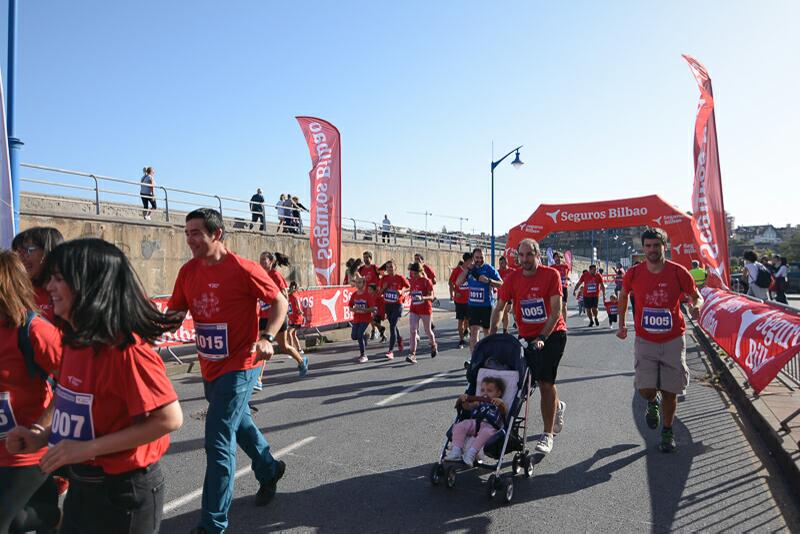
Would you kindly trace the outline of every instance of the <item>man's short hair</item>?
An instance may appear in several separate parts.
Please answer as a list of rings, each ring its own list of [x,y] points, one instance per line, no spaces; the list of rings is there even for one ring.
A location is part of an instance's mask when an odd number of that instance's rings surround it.
[[[700,264],[700,262],[696,260],[692,260],[691,265],[692,263],[692,268],[699,268]]]
[[[224,238],[225,232],[224,223],[220,212],[210,208],[200,208],[187,213],[185,220],[187,222],[193,219],[202,219],[204,222],[204,226],[209,233],[213,235],[218,230],[222,230],[222,235],[221,239]]]
[[[539,243],[535,239],[529,238],[525,238],[520,241],[517,248],[518,252],[522,245],[526,245],[530,246],[533,251],[534,255],[541,255],[541,251]]]
[[[589,269],[593,268],[597,269],[597,266],[594,264],[593,264],[589,266]]]
[[[365,256],[369,257],[371,259],[374,257],[370,251],[364,251],[362,255]]]
[[[478,247],[477,247],[472,250],[473,257],[476,253],[481,252],[479,253],[483,254],[483,252],[482,248]]]
[[[641,243],[643,247],[645,239],[657,239],[661,241],[662,245],[666,246],[667,241],[667,237],[664,231],[658,228],[646,228],[641,237]]]
[[[758,258],[754,250],[749,250],[744,252],[743,257],[746,261],[754,262],[758,261]]]

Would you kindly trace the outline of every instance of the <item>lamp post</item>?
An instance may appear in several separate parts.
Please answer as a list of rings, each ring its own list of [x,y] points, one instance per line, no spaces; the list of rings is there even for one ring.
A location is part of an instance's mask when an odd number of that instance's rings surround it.
[[[9,148],[9,163],[12,183],[11,184],[12,193],[14,226],[15,232],[19,232],[20,195],[19,174],[19,152],[23,144],[15,135],[16,66],[17,52],[17,0],[9,0],[8,7],[8,34],[7,87],[6,125]]]
[[[524,163],[520,159],[519,151],[522,147],[522,145],[510,151],[501,158],[496,161],[492,161],[491,166],[491,236],[490,245],[491,249],[490,258],[491,265],[495,267],[495,238],[494,215],[494,171],[497,166],[510,155],[516,151],[516,155],[514,161],[511,162],[512,166],[516,169],[520,168]]]

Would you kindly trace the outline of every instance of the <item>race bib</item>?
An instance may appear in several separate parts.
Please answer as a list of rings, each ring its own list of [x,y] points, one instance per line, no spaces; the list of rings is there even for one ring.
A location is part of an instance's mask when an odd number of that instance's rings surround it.
[[[388,289],[384,291],[384,300],[388,303],[397,303],[399,299],[399,295],[398,291],[392,289]]]
[[[264,312],[268,311],[271,307],[271,303],[267,303],[259,300],[260,308],[261,311]]]
[[[8,431],[9,431],[16,426],[16,422],[14,416],[10,398],[10,392],[0,392],[0,439],[4,439]]]
[[[196,341],[196,345],[199,356],[211,361],[223,360],[229,356],[228,349],[228,330],[227,323],[195,323]]]
[[[521,322],[528,324],[537,324],[546,322],[547,316],[544,299],[542,298],[534,298],[520,301]]]
[[[354,308],[358,309],[362,309],[362,310],[367,308],[367,301],[365,300],[360,300],[360,299],[354,301]]]
[[[469,303],[474,304],[485,304],[485,288],[481,287],[469,287]]]
[[[618,314],[618,307],[616,306],[612,306],[608,308],[608,313],[614,315]]]
[[[291,315],[293,312],[293,307],[291,303],[292,302],[289,302],[287,312],[287,314]]]
[[[91,440],[95,437],[92,418],[93,395],[88,393],[76,393],[59,384],[56,388],[55,395],[55,409],[53,415],[49,445],[52,446],[65,439],[84,441]]]
[[[656,334],[667,333],[672,330],[672,315],[670,309],[658,308],[652,308],[644,307],[642,315],[642,326],[645,331]]]
[[[422,301],[423,293],[420,291],[411,291],[410,295],[411,293],[412,302],[417,303],[421,303]]]
[[[595,283],[589,283],[586,285],[586,289],[587,293],[596,293],[597,291],[597,284]]]

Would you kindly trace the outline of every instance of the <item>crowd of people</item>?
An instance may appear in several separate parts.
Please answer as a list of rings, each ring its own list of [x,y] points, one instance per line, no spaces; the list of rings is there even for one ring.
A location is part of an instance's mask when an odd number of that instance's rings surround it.
[[[310,211],[300,201],[298,196],[289,193],[280,195],[279,199],[274,206],[266,206],[262,189],[258,188],[255,194],[250,198],[249,207],[251,214],[251,222],[250,227],[252,228],[259,222],[259,230],[264,231],[266,226],[265,219],[267,207],[275,207],[278,220],[277,233],[304,234],[301,213]]]
[[[744,251],[742,276],[747,288],[747,295],[763,300],[774,300],[779,303],[788,304],[786,293],[788,289],[788,259],[776,254],[771,259],[767,256],[758,257],[754,250]]]

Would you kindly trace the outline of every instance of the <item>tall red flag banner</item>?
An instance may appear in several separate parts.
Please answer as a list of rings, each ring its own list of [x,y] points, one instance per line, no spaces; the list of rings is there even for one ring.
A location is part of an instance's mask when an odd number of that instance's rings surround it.
[[[309,173],[311,206],[310,211],[310,238],[314,267],[318,284],[322,286],[339,285],[341,258],[341,156],[340,133],[336,127],[324,120],[312,117],[300,116],[296,117],[307,142],[312,162],[312,168]]]
[[[703,263],[719,274],[726,284],[730,284],[728,241],[720,171],[712,86],[709,74],[705,67],[695,59],[683,54],[698,84],[701,95],[697,110],[694,139],[694,159],[695,169],[692,202],[693,207],[692,214],[694,235],[699,245],[698,252],[702,259]]]

